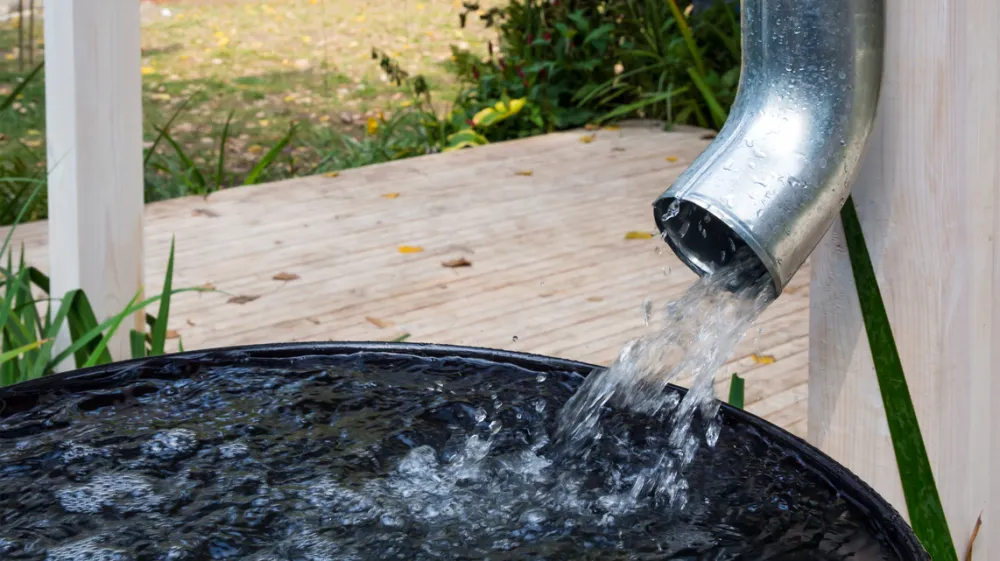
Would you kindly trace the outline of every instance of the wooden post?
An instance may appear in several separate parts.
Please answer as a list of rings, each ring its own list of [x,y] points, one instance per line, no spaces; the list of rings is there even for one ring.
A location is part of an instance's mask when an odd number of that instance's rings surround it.
[[[81,287],[88,296],[100,321],[122,310],[141,287],[143,276],[143,198],[141,81],[140,4],[135,0],[44,0],[45,43],[50,269],[53,296],[62,296],[66,291]],[[114,360],[128,359],[128,329],[134,325],[126,321],[110,348]],[[142,315],[137,313],[135,327],[142,328]]]
[[[887,0],[886,63],[878,121],[854,190],[854,198],[901,357],[950,527],[961,558],[980,511],[984,524],[975,544],[975,560],[1000,558],[1000,250],[1000,111],[1000,68],[1000,3],[995,0],[945,0],[931,3]],[[839,221],[812,256],[809,407],[809,440],[862,477],[906,515],[906,508]]]

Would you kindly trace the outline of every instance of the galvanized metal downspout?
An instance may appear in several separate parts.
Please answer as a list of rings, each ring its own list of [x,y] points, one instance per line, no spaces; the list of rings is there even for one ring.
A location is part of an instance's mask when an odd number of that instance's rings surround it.
[[[707,274],[730,262],[736,250],[748,247],[759,259],[779,294],[833,223],[847,197],[873,124],[881,84],[884,43],[884,0],[743,0],[741,14],[743,57],[739,91],[726,124],[713,142],[654,204],[656,223],[677,255],[699,274]]]

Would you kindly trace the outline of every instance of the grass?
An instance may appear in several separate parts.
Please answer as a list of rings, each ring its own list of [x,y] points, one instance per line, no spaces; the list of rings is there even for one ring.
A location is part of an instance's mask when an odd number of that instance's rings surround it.
[[[457,0],[370,0],[360,3],[349,0],[174,0],[155,3],[142,2],[142,66],[146,149],[154,148],[147,159],[146,200],[153,201],[194,193],[205,194],[221,187],[273,180],[328,168],[349,138],[364,141],[367,120],[379,114],[390,116],[407,101],[396,85],[386,80],[370,54],[373,46],[384,50],[414,74],[424,75],[436,99],[451,99],[459,85],[446,68],[452,43],[485,54],[487,30],[477,22],[460,29],[457,18],[463,7]],[[44,81],[40,75],[19,93],[9,111],[0,112],[0,163],[2,176],[42,177],[45,169]],[[17,64],[17,20],[0,24],[0,99],[14,92],[24,77]],[[0,191],[0,224],[8,224],[27,195]],[[44,218],[44,196],[27,212],[26,220]],[[41,59],[43,40],[42,19],[36,19],[36,61]],[[169,139],[160,137],[159,128],[169,130]],[[280,144],[277,154],[267,153]],[[267,157],[268,165],[257,167]]]

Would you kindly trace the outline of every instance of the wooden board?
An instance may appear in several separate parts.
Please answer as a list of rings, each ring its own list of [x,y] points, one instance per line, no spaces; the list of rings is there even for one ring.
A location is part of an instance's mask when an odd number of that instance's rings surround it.
[[[226,294],[187,294],[177,297],[170,321],[188,349],[270,342],[324,340],[391,340],[409,332],[409,340],[502,348],[608,364],[627,340],[644,332],[642,301],[662,305],[681,294],[696,277],[657,238],[625,240],[628,231],[654,232],[651,203],[709,142],[703,130],[664,133],[658,127],[640,123],[614,131],[599,131],[592,143],[581,142],[582,132],[562,133],[346,171],[337,177],[314,177],[224,191],[206,198],[184,198],[146,206],[147,292],[159,291],[171,236],[177,236],[176,286],[211,284]],[[747,406],[804,435],[809,272],[803,270],[742,343],[717,385],[721,395],[728,391],[729,373],[738,371],[747,377]],[[19,230],[32,262],[46,263],[45,226],[30,224]],[[446,268],[441,263],[459,257],[472,262],[470,267]],[[774,355],[774,364],[759,364],[752,354]],[[243,305],[228,302],[232,296],[259,297]],[[420,253],[402,254],[399,246],[423,247]],[[293,281],[273,280],[280,272],[299,276]]]

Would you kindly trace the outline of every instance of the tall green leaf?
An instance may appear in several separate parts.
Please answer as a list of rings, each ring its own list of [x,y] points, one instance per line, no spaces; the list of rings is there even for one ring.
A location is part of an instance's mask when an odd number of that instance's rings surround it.
[[[231,110],[228,115],[225,124],[220,140],[219,153],[215,178],[215,190],[223,189],[224,175],[225,152],[231,123],[235,110]]]
[[[894,449],[911,525],[916,535],[934,561],[957,561],[957,554],[935,481],[896,345],[853,200],[849,197],[841,212],[847,247],[860,305]]]
[[[244,183],[250,185],[257,183],[260,179],[261,174],[270,166],[285,147],[290,141],[295,131],[295,127],[293,124],[287,133],[279,141],[276,145],[272,147],[250,171]]]
[[[173,138],[166,129],[155,128],[160,136],[169,143],[184,165],[190,179],[196,187],[203,191],[206,187],[206,181],[196,165],[178,143]]]
[[[721,129],[728,117],[727,112],[718,101],[711,89],[705,82],[702,74],[693,68],[689,68],[688,73],[696,87],[702,95],[711,113],[714,125],[717,129]]]
[[[31,72],[27,74],[21,82],[2,100],[0,100],[0,111],[4,111],[12,105],[16,101],[18,97],[28,85],[40,72],[44,66],[44,62],[37,65]]]
[[[180,114],[194,96],[189,96],[180,103],[177,108],[162,128],[158,128],[154,127],[158,132],[157,136],[148,150],[144,158],[144,166],[148,164],[155,151],[159,144],[163,139],[166,131],[169,131],[170,127],[174,121]]]
[[[732,375],[730,388],[728,402],[732,406],[740,409],[744,409],[744,403],[745,383],[743,379],[735,373]]]
[[[169,318],[175,248],[175,239],[172,238],[171,244],[162,292],[163,296],[160,301],[159,311],[152,329],[152,335],[151,346],[149,354],[151,356],[161,355],[164,353],[167,328]]]

